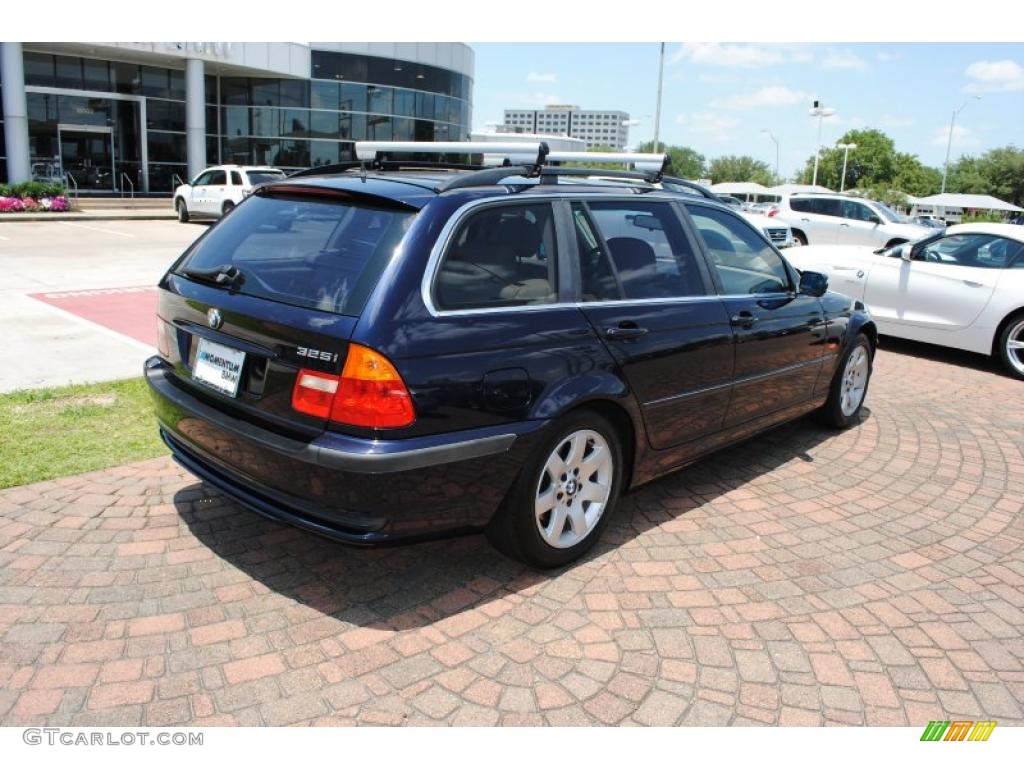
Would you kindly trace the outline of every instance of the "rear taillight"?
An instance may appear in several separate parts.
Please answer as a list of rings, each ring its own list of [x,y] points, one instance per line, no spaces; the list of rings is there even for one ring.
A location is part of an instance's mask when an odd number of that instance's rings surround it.
[[[778,210],[773,208],[769,210],[767,214],[769,217],[773,217],[777,215],[778,211]]]
[[[305,369],[301,369],[297,376],[292,395],[292,407],[299,412],[325,419],[329,417],[333,401],[339,385],[339,378],[335,376]]]
[[[156,318],[156,343],[158,351],[165,358],[170,358],[170,343],[169,338],[174,331],[165,320],[158,316]]]
[[[351,342],[344,367],[340,377],[305,369],[299,371],[293,391],[292,404],[297,411],[343,424],[372,428],[395,428],[408,426],[415,421],[415,412],[410,394],[399,374],[387,358],[371,349]]]

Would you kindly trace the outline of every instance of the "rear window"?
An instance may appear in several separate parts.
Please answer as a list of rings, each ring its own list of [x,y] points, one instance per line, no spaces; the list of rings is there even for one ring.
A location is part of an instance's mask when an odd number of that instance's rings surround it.
[[[285,178],[285,174],[281,171],[258,171],[248,170],[247,175],[251,185],[255,185],[269,181],[277,181]]]
[[[357,316],[415,216],[415,212],[299,198],[252,196],[201,239],[175,271],[180,275],[186,270],[206,271],[235,266],[245,277],[237,288],[239,293],[303,307]]]

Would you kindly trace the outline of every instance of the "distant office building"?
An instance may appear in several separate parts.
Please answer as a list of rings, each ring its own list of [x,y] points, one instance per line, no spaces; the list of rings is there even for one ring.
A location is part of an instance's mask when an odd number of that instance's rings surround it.
[[[605,146],[622,150],[628,143],[628,113],[614,110],[583,110],[577,105],[551,105],[541,110],[527,110],[505,109],[503,128],[511,132],[526,132],[547,135],[558,135],[584,139],[588,148]]]

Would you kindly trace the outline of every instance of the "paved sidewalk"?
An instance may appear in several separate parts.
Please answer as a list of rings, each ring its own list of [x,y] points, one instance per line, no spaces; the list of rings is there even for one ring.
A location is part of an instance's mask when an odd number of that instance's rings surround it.
[[[892,342],[879,356],[864,423],[839,435],[801,421],[715,456],[627,497],[596,553],[576,568],[537,574],[492,552],[480,536],[384,550],[350,549],[268,521],[232,505],[165,459],[0,492],[0,724],[9,725],[420,724],[816,724],[925,725],[930,719],[996,719],[1000,726],[1024,724],[1024,419],[1019,407],[1022,385],[997,373],[983,359]]]

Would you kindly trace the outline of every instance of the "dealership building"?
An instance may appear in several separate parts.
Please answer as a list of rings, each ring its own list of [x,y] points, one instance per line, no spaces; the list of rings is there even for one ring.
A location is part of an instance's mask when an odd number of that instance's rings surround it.
[[[64,179],[81,193],[170,193],[175,185],[213,164],[268,165],[290,170],[353,159],[353,142],[364,139],[417,141],[464,140],[470,133],[474,56],[470,47],[457,43],[23,43],[0,43],[0,122],[0,181]]]

